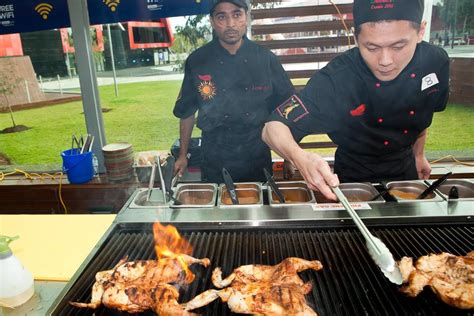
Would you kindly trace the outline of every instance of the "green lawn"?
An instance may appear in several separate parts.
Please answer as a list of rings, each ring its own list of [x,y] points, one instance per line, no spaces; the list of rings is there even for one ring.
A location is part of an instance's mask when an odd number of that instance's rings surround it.
[[[100,87],[101,106],[113,110],[103,114],[107,142],[127,142],[132,143],[135,151],[158,150],[168,150],[173,142],[178,136],[178,119],[173,116],[172,109],[180,87],[181,81],[142,82],[144,83],[124,84],[119,86],[120,97],[115,98],[113,86]],[[81,102],[74,102],[65,104],[15,112],[16,123],[28,126],[30,130],[12,134],[0,134],[0,152],[7,155],[15,165],[60,163],[60,152],[71,147],[71,134],[81,135],[86,133],[83,111]],[[449,105],[446,111],[436,114],[433,124],[429,131],[427,150],[442,153],[467,151],[474,157],[474,106]],[[0,117],[0,130],[12,126],[9,114],[2,113]],[[195,129],[195,136],[200,133]]]

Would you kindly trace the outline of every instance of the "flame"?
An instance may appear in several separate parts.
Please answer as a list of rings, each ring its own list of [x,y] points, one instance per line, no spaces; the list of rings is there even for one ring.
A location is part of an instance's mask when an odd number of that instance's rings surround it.
[[[158,259],[165,258],[170,258],[175,259],[178,261],[186,275],[186,282],[192,283],[194,275],[189,269],[188,265],[184,259],[184,255],[191,255],[193,249],[189,242],[180,235],[176,227],[169,225],[165,226],[158,222],[153,223],[153,231],[156,255]]]

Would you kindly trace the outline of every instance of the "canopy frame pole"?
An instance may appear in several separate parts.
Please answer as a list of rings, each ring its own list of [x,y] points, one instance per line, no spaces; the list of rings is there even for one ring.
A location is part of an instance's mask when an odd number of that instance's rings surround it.
[[[68,8],[74,41],[76,61],[80,85],[87,132],[95,137],[92,150],[99,162],[99,172],[105,172],[104,159],[102,148],[106,143],[105,133],[99,94],[98,86],[92,49],[92,42],[90,34],[90,29],[89,14],[87,4],[87,0],[67,0]]]

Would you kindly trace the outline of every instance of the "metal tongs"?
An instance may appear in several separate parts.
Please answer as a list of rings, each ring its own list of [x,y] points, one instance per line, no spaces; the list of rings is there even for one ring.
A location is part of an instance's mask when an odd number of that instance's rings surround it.
[[[285,203],[285,199],[283,194],[276,183],[272,175],[268,172],[266,168],[263,168],[264,173],[267,180],[267,182],[270,186],[272,190],[276,195],[280,203]]]
[[[448,172],[437,180],[435,181],[416,198],[419,199],[424,199],[430,195],[433,192],[441,185],[443,184],[452,173],[453,172]]]
[[[332,187],[332,190],[352,218],[365,239],[369,254],[382,271],[385,276],[393,283],[400,285],[404,282],[400,271],[390,251],[380,239],[372,235],[366,226],[352,207],[345,196],[342,192],[339,187]]]

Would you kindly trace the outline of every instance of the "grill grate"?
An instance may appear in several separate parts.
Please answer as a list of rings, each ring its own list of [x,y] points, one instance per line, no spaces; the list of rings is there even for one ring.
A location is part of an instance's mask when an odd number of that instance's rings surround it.
[[[322,261],[324,268],[320,272],[306,271],[300,274],[305,282],[311,280],[313,287],[312,292],[306,296],[308,304],[320,315],[474,315],[466,311],[457,310],[442,303],[430,290],[426,289],[416,299],[408,298],[398,292],[398,287],[385,279],[379,269],[371,260],[365,249],[365,242],[361,234],[353,227],[338,227],[332,228],[315,226],[309,228],[283,229],[268,228],[250,229],[204,230],[196,229],[179,229],[194,247],[193,257],[201,258],[208,257],[211,261],[211,266],[206,269],[202,267],[192,268],[196,275],[195,281],[186,289],[181,290],[180,301],[185,302],[200,293],[213,287],[211,283],[211,271],[218,266],[222,267],[224,277],[231,273],[234,268],[246,264],[276,264],[285,258],[291,256]],[[67,305],[68,301],[89,302],[96,271],[110,269],[122,257],[129,254],[129,260],[148,259],[156,258],[153,247],[153,238],[150,226],[140,228],[123,226],[117,226],[103,246],[56,308],[52,315],[125,315],[102,307],[97,310],[80,309]],[[474,225],[431,225],[425,226],[371,228],[372,233],[384,241],[397,260],[405,255],[417,257],[430,253],[449,252],[456,255],[463,255],[474,249]],[[232,314],[226,305],[217,300],[211,304],[195,311],[204,315],[227,315]],[[143,315],[152,315],[151,311]]]

